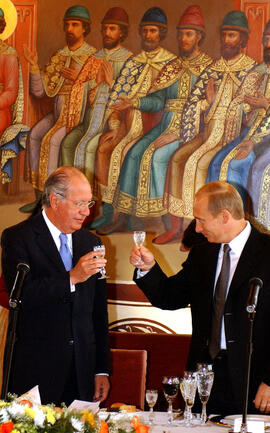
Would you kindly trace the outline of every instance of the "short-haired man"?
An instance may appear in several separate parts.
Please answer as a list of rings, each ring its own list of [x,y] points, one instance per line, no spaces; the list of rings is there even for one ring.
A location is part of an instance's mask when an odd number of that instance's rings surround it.
[[[152,253],[144,247],[132,249],[130,263],[135,266],[139,263],[134,275],[135,282],[143,291],[154,306],[164,309],[173,310],[191,305],[193,331],[187,365],[188,369],[194,370],[198,362],[213,362],[215,378],[208,409],[210,413],[230,414],[242,412],[243,385],[248,333],[248,315],[246,311],[246,304],[249,293],[249,280],[253,277],[261,278],[264,283],[259,295],[254,327],[253,343],[254,347],[252,359],[249,402],[249,412],[255,412],[257,408],[262,412],[270,412],[270,349],[265,343],[270,331],[270,306],[269,285],[270,237],[257,231],[245,220],[241,197],[235,188],[229,184],[217,181],[205,185],[196,194],[194,204],[194,216],[196,220],[196,230],[207,238],[208,242],[193,247],[181,270],[175,276],[167,277],[156,262]],[[223,296],[219,295],[222,285],[219,280],[223,280]],[[224,278],[218,278],[222,268]],[[228,271],[224,272],[225,260]],[[218,302],[216,291],[220,297]]]
[[[109,388],[108,374],[109,370],[109,356],[106,287],[105,279],[98,279],[99,268],[105,265],[106,260],[93,251],[93,247],[100,244],[100,239],[81,227],[85,218],[89,215],[89,209],[93,203],[91,188],[88,181],[80,171],[73,167],[60,167],[49,176],[44,185],[43,204],[42,213],[5,230],[2,235],[2,268],[5,285],[11,292],[18,263],[23,262],[29,264],[30,270],[25,279],[22,293],[21,308],[17,332],[17,339],[10,379],[9,391],[20,395],[34,386],[39,385],[42,403],[69,404],[75,399],[86,400],[98,399],[102,401],[106,398]]]

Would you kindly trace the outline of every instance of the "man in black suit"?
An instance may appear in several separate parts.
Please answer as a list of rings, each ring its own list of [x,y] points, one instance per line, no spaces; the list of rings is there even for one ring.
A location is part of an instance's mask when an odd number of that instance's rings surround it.
[[[246,354],[246,346],[248,334],[248,315],[246,305],[249,293],[249,279],[256,276],[264,282],[260,291],[255,319],[253,340],[254,348],[252,358],[249,403],[249,412],[270,412],[270,347],[268,340],[270,333],[270,237],[257,231],[244,217],[242,200],[235,188],[225,182],[211,182],[200,189],[195,196],[194,209],[194,216],[196,220],[196,230],[207,238],[208,242],[193,247],[187,259],[183,264],[183,269],[172,277],[167,277],[156,262],[152,253],[144,247],[132,249],[130,263],[138,268],[134,275],[136,284],[140,287],[154,306],[164,309],[173,310],[191,305],[193,329],[187,368],[194,371],[198,362],[212,362],[215,375],[214,383],[208,407],[210,413],[228,414],[233,413],[242,413],[243,380]],[[218,302],[216,296],[220,271],[226,259],[230,261],[226,271],[227,279],[219,325],[216,322]],[[216,351],[212,350],[217,340]],[[223,244],[227,245],[223,251]]]
[[[2,267],[5,284],[10,292],[13,285],[18,263],[22,262],[28,264],[30,268],[23,285],[22,300],[17,333],[18,338],[16,343],[9,386],[9,391],[20,395],[34,386],[39,385],[42,403],[69,403],[75,399],[86,400],[96,399],[102,401],[106,398],[109,388],[108,374],[109,370],[109,354],[106,285],[106,279],[99,279],[99,269],[107,264],[98,251],[93,253],[93,247],[100,244],[100,239],[81,227],[85,218],[89,213],[89,208],[93,205],[91,188],[85,176],[74,167],[60,167],[48,177],[44,188],[42,213],[5,230],[2,235]],[[62,233],[67,243],[62,245]]]

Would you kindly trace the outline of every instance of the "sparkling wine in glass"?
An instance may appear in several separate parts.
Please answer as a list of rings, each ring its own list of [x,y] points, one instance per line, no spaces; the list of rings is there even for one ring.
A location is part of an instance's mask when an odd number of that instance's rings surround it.
[[[210,395],[214,379],[214,372],[210,370],[198,370],[197,373],[197,383],[198,391],[201,403],[202,403],[202,407],[201,420],[202,424],[205,424],[207,420],[206,406]]]
[[[93,251],[98,251],[104,253],[99,256],[100,257],[104,258],[105,256],[105,245],[96,245],[98,246],[94,246]],[[106,271],[105,267],[101,267],[100,270],[100,272],[101,276],[97,278],[99,279],[102,279],[107,278]],[[97,259],[97,256],[96,257]]]
[[[133,234],[133,239],[135,244],[139,249],[142,245],[143,246],[145,240],[146,234],[146,232],[144,231],[134,231]],[[139,261],[135,264],[138,265],[140,264],[140,261]]]
[[[146,390],[146,400],[148,405],[150,409],[149,414],[149,424],[153,424],[154,420],[154,411],[153,409],[157,401],[158,397],[158,392],[157,390],[149,389],[150,390]]]
[[[169,405],[168,408],[168,422],[169,424],[173,422],[173,405],[172,407],[173,402],[177,395],[179,390],[179,377],[168,377],[164,376],[162,381],[163,391],[166,399]]]
[[[196,393],[197,385],[197,373],[189,371],[185,371],[184,374],[182,381],[182,389],[183,397],[185,401],[186,405],[186,426],[189,427],[191,426],[192,416],[192,406],[193,408]]]

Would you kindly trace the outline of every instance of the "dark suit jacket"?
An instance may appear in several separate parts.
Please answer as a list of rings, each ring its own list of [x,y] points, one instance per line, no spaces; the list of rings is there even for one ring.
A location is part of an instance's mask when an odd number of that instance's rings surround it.
[[[230,286],[226,302],[224,315],[229,367],[235,398],[240,402],[243,390],[243,375],[246,357],[246,346],[248,334],[248,315],[246,311],[246,304],[249,293],[249,280],[253,277],[260,277],[264,283],[259,295],[257,310],[254,325],[254,348],[252,360],[251,383],[251,402],[259,385],[263,381],[270,386],[270,347],[269,343],[270,327],[270,237],[253,229],[244,248]],[[208,343],[211,328],[212,306],[216,267],[220,245],[217,244],[206,243],[192,249],[180,272],[169,278],[163,273],[158,264],[148,273],[143,277],[134,281],[140,287],[153,305],[162,309],[172,310],[185,307],[190,305],[192,314],[192,322],[193,330],[187,368],[195,370],[197,362],[209,362]]]
[[[93,394],[94,380],[94,373],[109,373],[109,355],[107,309],[106,286],[105,280],[98,279],[96,274],[84,282],[76,285],[76,293],[70,293],[70,280],[59,253],[42,215],[39,215],[7,229],[2,233],[2,269],[6,287],[11,291],[16,273],[17,263],[24,262],[30,266],[30,271],[25,278],[22,295],[22,302],[18,326],[18,340],[16,344],[9,391],[20,394],[39,384],[41,395],[43,403],[58,401],[61,397],[74,350],[79,393],[77,397],[83,400],[90,400]],[[80,257],[92,250],[94,245],[100,244],[100,240],[85,229],[81,229],[72,234],[73,248],[73,265],[77,263]]]

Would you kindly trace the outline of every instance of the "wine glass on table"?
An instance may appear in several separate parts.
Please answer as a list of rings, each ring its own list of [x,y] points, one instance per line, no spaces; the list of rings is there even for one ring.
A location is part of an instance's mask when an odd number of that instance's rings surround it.
[[[146,232],[144,231],[134,231],[133,234],[133,239],[135,244],[138,248],[142,248],[140,247],[143,246],[145,240],[146,234]],[[136,265],[139,265],[140,263],[140,261],[138,261],[137,260]]]
[[[103,253],[98,256],[95,256],[95,258],[101,257],[104,258],[105,256],[105,245],[96,245],[98,246],[94,246],[93,251],[97,251]],[[105,267],[102,267],[100,268],[100,272],[101,276],[97,278],[100,279],[104,279],[108,277],[106,274],[106,270]]]
[[[192,425],[192,408],[194,404],[195,397],[197,388],[197,379],[196,377],[197,373],[190,371],[184,371],[184,375],[181,382],[181,392],[182,390],[184,400],[186,404],[186,426],[189,427]]]
[[[147,390],[146,391],[146,400],[148,405],[150,409],[149,414],[149,424],[153,424],[154,420],[154,411],[153,409],[157,401],[158,397],[158,392],[157,390],[149,389]]]
[[[168,422],[170,425],[173,421],[173,402],[177,395],[179,390],[179,377],[170,377],[164,376],[162,380],[163,391],[166,399],[169,405],[168,408]]]
[[[197,371],[197,384],[199,397],[202,404],[201,423],[205,424],[207,420],[206,406],[210,395],[214,379],[214,373],[212,370],[202,369]]]

